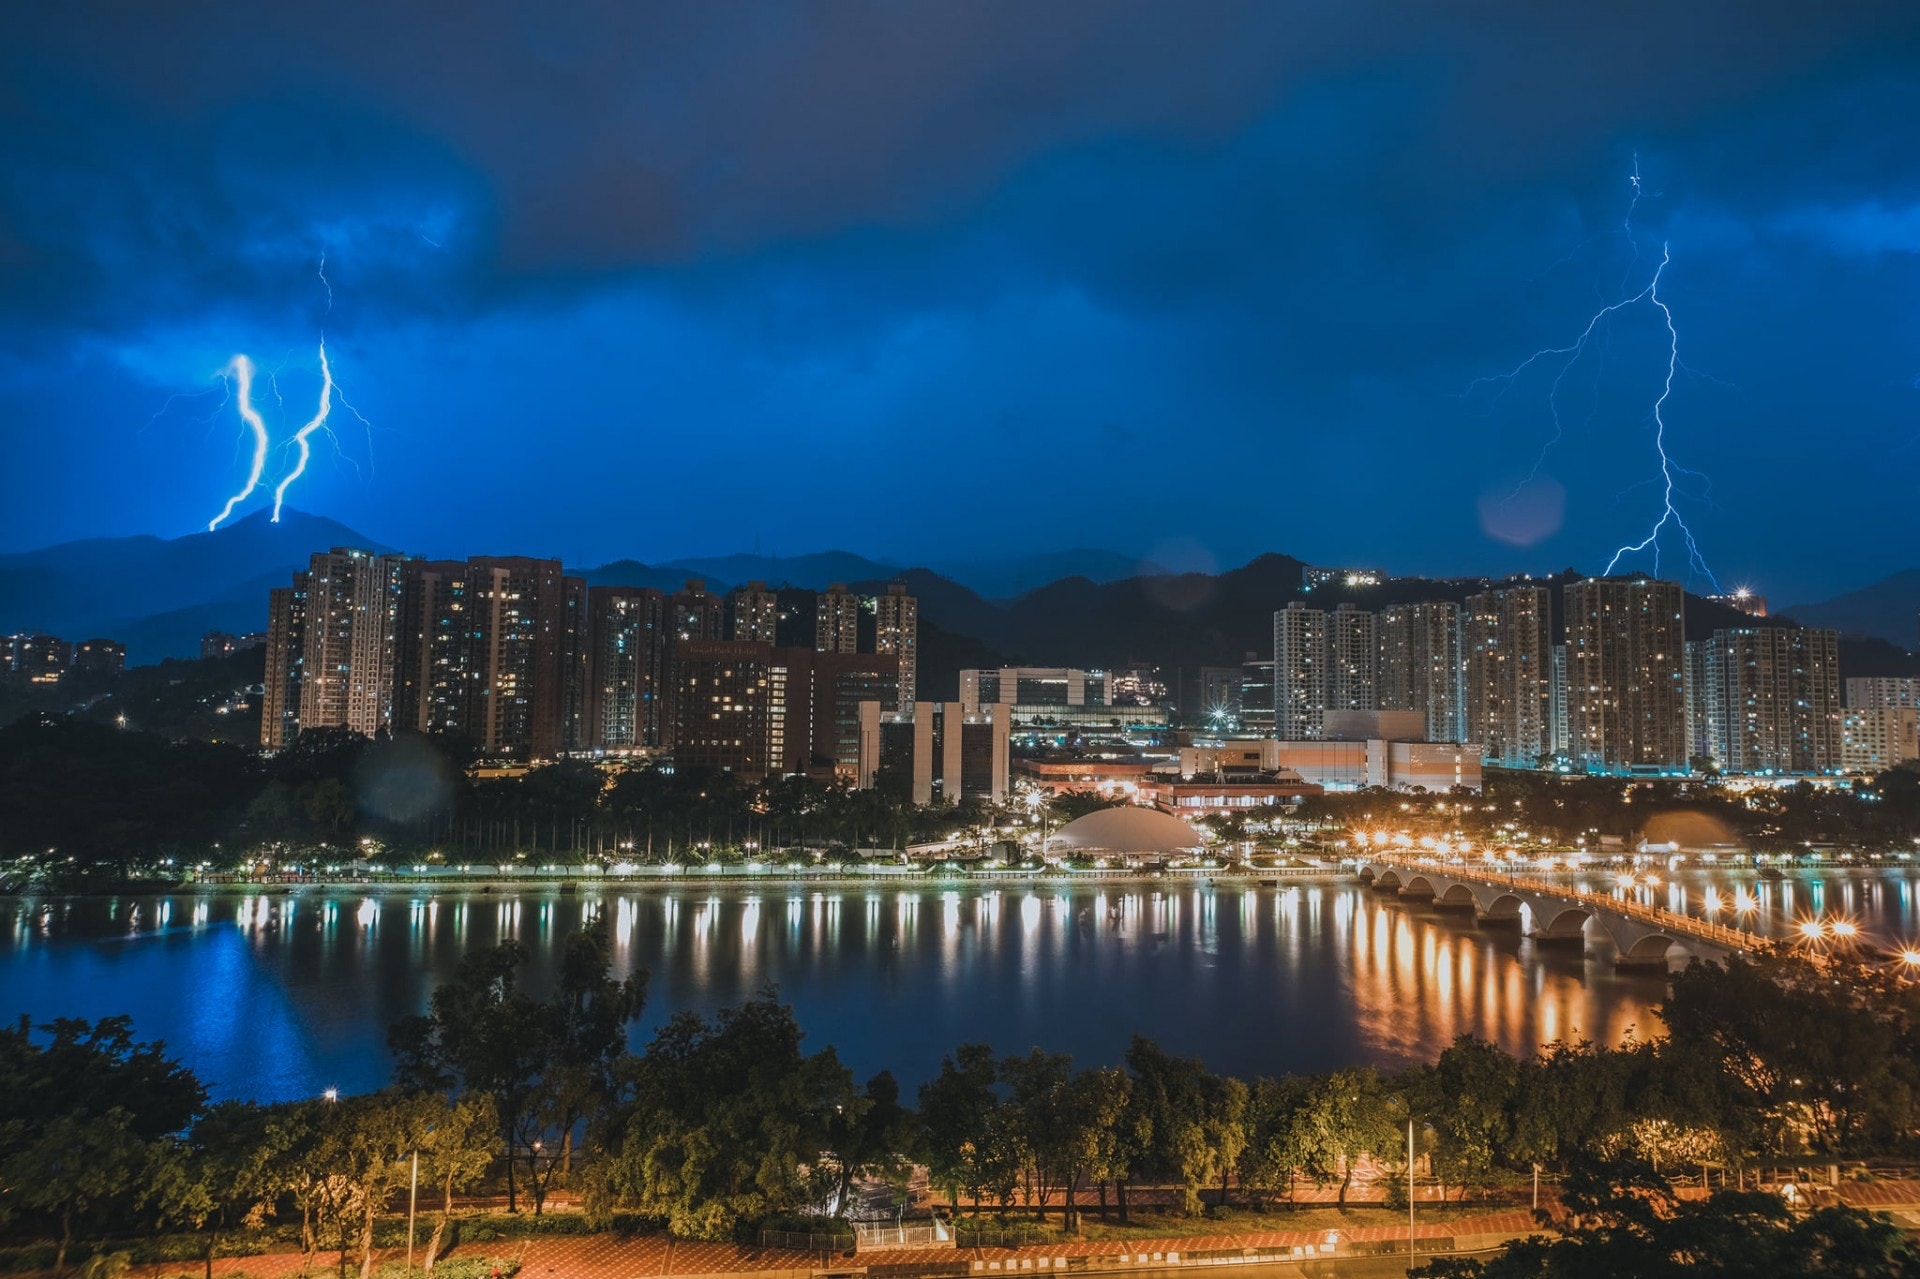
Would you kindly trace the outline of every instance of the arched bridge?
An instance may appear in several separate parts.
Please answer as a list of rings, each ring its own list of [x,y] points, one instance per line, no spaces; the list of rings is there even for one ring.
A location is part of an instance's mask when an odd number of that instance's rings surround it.
[[[1532,921],[1531,935],[1537,943],[1585,947],[1587,923],[1594,921],[1612,940],[1620,967],[1665,967],[1668,951],[1677,946],[1696,956],[1763,950],[1769,942],[1757,934],[1567,884],[1530,877],[1501,875],[1471,867],[1427,865],[1378,857],[1362,861],[1358,874],[1375,889],[1430,902],[1438,909],[1471,912],[1482,927],[1523,926],[1523,908]]]

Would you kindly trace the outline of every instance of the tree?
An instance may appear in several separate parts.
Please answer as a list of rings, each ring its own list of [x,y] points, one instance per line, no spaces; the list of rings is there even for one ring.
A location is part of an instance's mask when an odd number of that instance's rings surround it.
[[[1343,1209],[1359,1155],[1397,1148],[1400,1133],[1378,1073],[1370,1067],[1341,1069],[1317,1079],[1309,1092],[1302,1120],[1301,1147],[1304,1168],[1318,1184],[1339,1180],[1338,1208]]]
[[[1100,1182],[1102,1215],[1105,1211],[1105,1188],[1108,1180],[1120,1174],[1119,1131],[1131,1091],[1131,1079],[1121,1070],[1110,1068],[1091,1068],[1074,1074],[1059,1099],[1059,1129],[1057,1151],[1067,1203],[1065,1226],[1077,1232],[1080,1222],[1075,1194],[1083,1179],[1092,1178]]]
[[[986,1044],[961,1045],[952,1056],[943,1059],[938,1076],[919,1089],[921,1155],[928,1167],[931,1184],[947,1192],[956,1209],[963,1193],[972,1197],[977,1211],[983,1189],[991,1179],[987,1167],[1001,1103],[994,1089],[997,1073],[993,1050]]]
[[[807,1056],[800,1051],[802,1034],[790,1011],[769,993],[735,1008],[724,1009],[710,1021],[688,1012],[672,1017],[633,1066],[631,1100],[613,1114],[601,1139],[606,1153],[588,1183],[587,1208],[600,1221],[621,1207],[664,1219],[675,1234],[692,1239],[727,1239],[744,1223],[805,1207],[811,1199],[807,1170],[819,1167],[828,1152],[832,1116],[859,1102],[850,1076],[831,1048]]]
[[[1685,1279],[1771,1275],[1841,1275],[1864,1279],[1911,1279],[1920,1274],[1920,1261],[1893,1222],[1848,1208],[1832,1207],[1796,1218],[1777,1195],[1724,1190],[1703,1201],[1681,1200],[1647,1164],[1631,1160],[1597,1164],[1578,1160],[1562,1187],[1562,1200],[1571,1216],[1559,1239],[1536,1236],[1509,1244],[1502,1254],[1489,1260],[1445,1257],[1409,1273],[1431,1279]]]
[[[456,1084],[491,1098],[508,1156],[509,1212],[518,1210],[514,1171],[516,1142],[524,1138],[541,1079],[555,1053],[550,1011],[517,986],[518,972],[530,957],[522,944],[510,941],[463,956],[453,980],[435,989],[427,1015],[402,1018],[390,1029],[389,1044],[396,1056],[396,1076],[402,1087],[417,1091],[447,1091]]]
[[[65,1258],[75,1238],[76,1221],[85,1222],[91,1212],[117,1202],[130,1203],[140,1185],[147,1158],[147,1148],[134,1131],[132,1114],[116,1107],[98,1114],[72,1113],[57,1115],[43,1126],[33,1141],[17,1146],[0,1164],[0,1186],[6,1187],[28,1208],[48,1215],[58,1223],[59,1235],[54,1266],[56,1272],[64,1269]]]
[[[163,1218],[203,1235],[205,1274],[212,1279],[214,1254],[221,1233],[242,1225],[255,1224],[287,1184],[281,1163],[293,1144],[294,1132],[273,1110],[242,1102],[224,1102],[212,1108],[195,1123],[188,1138],[167,1148],[147,1173]]]
[[[1419,1106],[1436,1133],[1435,1170],[1443,1180],[1461,1186],[1463,1196],[1468,1185],[1485,1186],[1493,1179],[1499,1160],[1514,1148],[1514,1117],[1519,1085],[1519,1067],[1512,1057],[1493,1045],[1463,1034],[1420,1074],[1414,1088]]]
[[[908,1155],[917,1140],[917,1117],[900,1103],[900,1086],[891,1072],[883,1071],[869,1079],[857,1104],[841,1107],[828,1122],[828,1139],[837,1173],[831,1201],[837,1211],[845,1211],[856,1176],[880,1177],[904,1194],[912,1169]]]
[[[422,1178],[442,1191],[442,1207],[425,1248],[423,1272],[430,1277],[451,1220],[455,1193],[471,1186],[484,1177],[498,1150],[498,1121],[491,1097],[473,1093],[450,1102],[436,1094],[425,1094],[438,1104],[425,1115],[426,1127],[420,1149]]]
[[[1133,1077],[1130,1101],[1134,1131],[1146,1138],[1142,1171],[1149,1175],[1178,1180],[1183,1185],[1183,1210],[1191,1216],[1201,1210],[1200,1189],[1220,1177],[1224,1196],[1226,1179],[1245,1144],[1244,1122],[1247,1094],[1244,1083],[1208,1074],[1199,1060],[1170,1057],[1149,1039],[1135,1035],[1125,1059]]]
[[[1242,1185],[1271,1193],[1285,1187],[1291,1205],[1297,1172],[1308,1162],[1307,1115],[1313,1081],[1289,1074],[1279,1079],[1257,1078],[1250,1092],[1246,1115],[1246,1140],[1242,1150],[1240,1169]]]

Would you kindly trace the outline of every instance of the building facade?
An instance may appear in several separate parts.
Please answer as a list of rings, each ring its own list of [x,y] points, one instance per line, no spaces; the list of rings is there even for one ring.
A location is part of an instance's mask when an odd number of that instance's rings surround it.
[[[1692,723],[1688,734],[1690,747],[1723,771],[1735,773],[1826,773],[1842,768],[1843,752],[1837,633],[1831,630],[1784,627],[1743,627],[1718,629],[1711,638],[1687,645]]]
[[[1513,586],[1473,595],[1466,600],[1461,620],[1462,673],[1464,720],[1461,732],[1465,739],[1480,744],[1488,761],[1529,767],[1551,749],[1551,594],[1545,587]]]
[[[734,591],[730,597],[731,623],[729,639],[749,642],[777,643],[776,631],[779,618],[778,596],[761,581],[750,581]]]
[[[1849,774],[1870,774],[1920,760],[1920,709],[1913,707],[1880,707],[1871,709],[1849,708],[1842,713],[1841,767]]]
[[[1295,601],[1274,613],[1274,735],[1281,740],[1317,740],[1321,735],[1330,681],[1331,650],[1326,612]]]
[[[919,630],[917,600],[901,582],[889,585],[886,593],[875,600],[876,622],[876,653],[895,657],[898,666],[899,710],[910,712],[916,697]]]
[[[863,790],[886,784],[901,785],[915,805],[954,804],[967,800],[1000,804],[1007,796],[1011,755],[1008,715],[996,704],[970,714],[959,702],[915,702],[908,710],[890,711],[877,699],[859,702],[859,743],[856,784]]]
[[[1684,771],[1689,761],[1683,590],[1678,583],[1641,579],[1589,579],[1565,587],[1568,753],[1576,762],[1596,771]]]
[[[1461,667],[1459,607],[1449,601],[1389,606],[1379,614],[1379,709],[1417,711],[1425,715],[1427,739],[1437,742],[1461,741],[1460,708]]]
[[[1920,678],[1908,677],[1853,677],[1845,680],[1845,702],[1848,707],[1866,710],[1892,708],[1920,708]]]
[[[834,583],[816,597],[815,634],[815,651],[834,653],[858,653],[859,619],[862,597],[852,594],[845,583]]]

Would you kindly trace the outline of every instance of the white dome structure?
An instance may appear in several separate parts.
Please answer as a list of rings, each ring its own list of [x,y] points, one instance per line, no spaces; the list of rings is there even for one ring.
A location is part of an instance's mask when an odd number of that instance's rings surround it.
[[[1198,849],[1204,845],[1203,837],[1185,821],[1156,809],[1128,805],[1096,811],[1069,822],[1047,840],[1048,850],[1056,854],[1075,855],[1107,854],[1125,858],[1163,858]]]

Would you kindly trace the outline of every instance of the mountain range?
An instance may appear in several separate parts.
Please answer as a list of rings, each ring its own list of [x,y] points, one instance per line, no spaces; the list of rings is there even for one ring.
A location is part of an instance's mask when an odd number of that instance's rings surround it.
[[[785,558],[742,554],[650,564],[630,559],[577,570],[591,584],[678,588],[692,576],[719,592],[753,579],[797,591],[817,591],[837,581],[871,593],[902,580],[921,601],[923,696],[950,696],[959,668],[1008,662],[1109,667],[1140,661],[1192,681],[1201,665],[1238,665],[1248,654],[1271,650],[1272,610],[1303,596],[1329,608],[1347,600],[1375,610],[1391,603],[1463,598],[1486,587],[1486,579],[1392,579],[1375,587],[1324,586],[1308,594],[1302,583],[1303,561],[1273,553],[1216,574],[1176,573],[1116,552],[1085,549],[927,567],[905,566],[838,550]],[[150,536],[94,539],[0,556],[0,633],[39,629],[74,640],[102,636],[123,641],[134,665],[197,654],[200,636],[209,629],[243,632],[264,629],[268,587],[285,584],[315,550],[338,546],[391,549],[330,519],[289,510],[277,524],[257,513],[220,530],[168,540]],[[1920,674],[1920,657],[1910,652],[1920,600],[1920,569],[1823,602],[1794,606],[1766,623],[1834,626],[1843,633],[1844,674]],[[1722,603],[1690,596],[1687,620],[1690,639],[1752,620]],[[1555,590],[1579,575],[1570,572],[1539,580]]]

